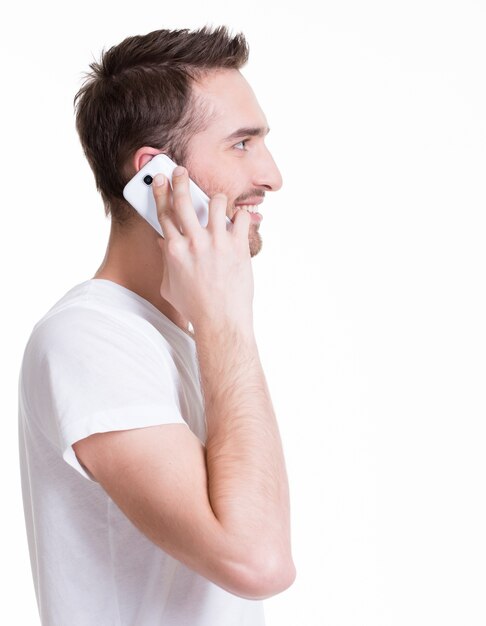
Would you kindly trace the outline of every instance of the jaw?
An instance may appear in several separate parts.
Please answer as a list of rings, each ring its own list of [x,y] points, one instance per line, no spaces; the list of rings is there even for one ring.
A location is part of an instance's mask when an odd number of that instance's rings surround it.
[[[261,251],[262,247],[262,238],[259,232],[259,225],[250,224],[249,235],[249,241],[250,253],[251,257],[255,256]]]

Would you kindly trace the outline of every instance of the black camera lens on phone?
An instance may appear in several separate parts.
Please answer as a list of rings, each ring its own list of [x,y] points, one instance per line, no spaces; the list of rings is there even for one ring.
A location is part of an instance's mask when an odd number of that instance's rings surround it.
[[[153,177],[150,175],[146,175],[143,179],[143,180],[147,186],[151,185],[153,181]]]

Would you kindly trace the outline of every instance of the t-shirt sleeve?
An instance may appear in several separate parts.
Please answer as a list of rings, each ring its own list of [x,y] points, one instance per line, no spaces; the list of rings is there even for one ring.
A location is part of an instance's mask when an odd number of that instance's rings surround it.
[[[73,443],[95,433],[131,429],[163,424],[186,423],[181,413],[179,377],[169,344],[147,321],[135,317],[123,319],[95,310],[74,309],[60,313],[45,321],[38,330],[31,349],[34,353],[33,366],[37,371],[32,377],[37,418],[43,421],[42,429],[60,451],[65,461],[85,477],[92,480],[78,460],[72,447]]]

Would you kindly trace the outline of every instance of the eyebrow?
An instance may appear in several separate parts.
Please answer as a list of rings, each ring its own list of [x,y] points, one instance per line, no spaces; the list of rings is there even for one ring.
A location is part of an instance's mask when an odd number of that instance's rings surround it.
[[[255,137],[264,137],[269,133],[270,129],[267,127],[242,127],[232,133],[223,140],[225,142],[233,141],[236,139],[247,136]]]

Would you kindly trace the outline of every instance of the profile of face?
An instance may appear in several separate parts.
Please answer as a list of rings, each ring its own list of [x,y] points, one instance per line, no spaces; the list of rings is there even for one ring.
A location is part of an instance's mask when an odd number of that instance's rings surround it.
[[[202,98],[210,114],[209,121],[204,130],[192,136],[188,144],[185,165],[191,178],[211,197],[216,193],[224,193],[228,199],[227,215],[230,219],[238,209],[244,208],[252,213],[249,236],[250,253],[253,257],[261,250],[262,240],[259,230],[262,217],[259,210],[267,192],[279,190],[282,185],[281,175],[265,143],[265,137],[268,132],[267,121],[249,84],[239,71],[224,69],[210,72],[193,86],[196,96]]]

